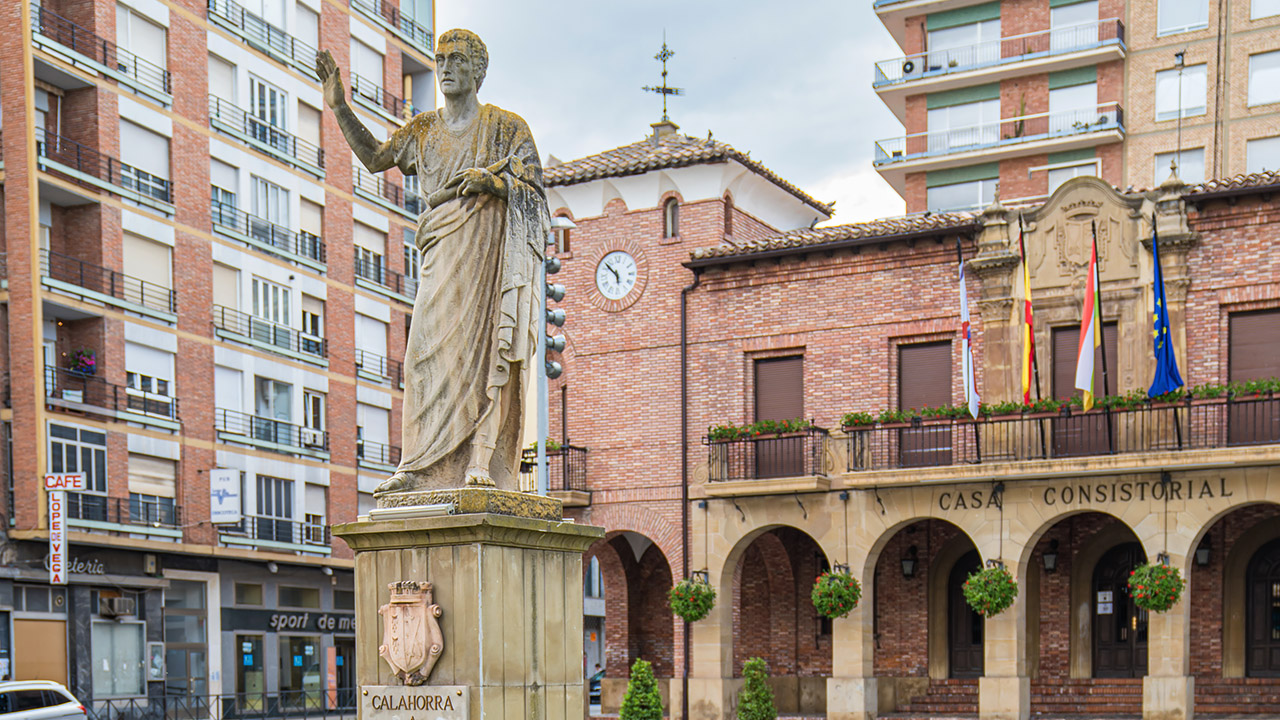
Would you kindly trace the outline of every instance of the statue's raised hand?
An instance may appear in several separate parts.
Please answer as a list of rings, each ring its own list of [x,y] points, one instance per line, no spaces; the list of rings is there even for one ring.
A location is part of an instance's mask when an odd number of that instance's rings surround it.
[[[322,50],[316,55],[316,72],[323,86],[323,93],[326,103],[332,108],[336,108],[345,103],[345,92],[342,82],[339,68],[330,51]]]

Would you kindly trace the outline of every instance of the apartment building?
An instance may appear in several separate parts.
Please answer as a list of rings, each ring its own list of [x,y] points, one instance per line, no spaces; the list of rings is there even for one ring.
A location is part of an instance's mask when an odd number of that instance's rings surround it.
[[[313,67],[318,47],[332,51],[348,83],[353,107],[374,135],[384,138],[418,112],[434,109],[433,6],[430,0],[355,0],[348,6],[314,0],[23,0],[0,8],[0,107],[3,119],[3,268],[0,315],[3,331],[5,498],[0,508],[0,674],[60,680],[97,713],[136,704],[140,696],[233,713],[338,710],[354,706],[353,555],[327,531],[372,505],[371,489],[397,465],[404,335],[417,280],[411,230],[422,207],[413,185],[394,171],[378,178],[357,167],[323,98]],[[60,499],[44,491],[43,476],[80,473],[84,484]],[[51,552],[50,528],[65,523],[65,553]],[[51,583],[50,565],[65,564],[65,584]]]
[[[997,195],[1011,204],[1043,200],[1070,177],[1095,175],[1118,187],[1154,188],[1169,176],[1171,162],[1180,157],[1178,176],[1188,183],[1280,168],[1280,23],[1280,7],[1272,0],[1135,0],[1002,0],[980,3],[957,0],[877,0],[874,9],[905,55],[876,63],[872,87],[904,125],[904,136],[877,141],[873,163],[880,174],[905,198],[908,212],[981,209]]]

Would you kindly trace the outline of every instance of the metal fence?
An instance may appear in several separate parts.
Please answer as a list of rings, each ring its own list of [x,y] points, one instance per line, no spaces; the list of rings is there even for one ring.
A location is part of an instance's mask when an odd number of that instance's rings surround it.
[[[137,525],[154,527],[177,528],[180,524],[180,509],[170,498],[153,498],[136,495],[127,498],[116,498],[82,492],[67,492],[67,514],[70,519],[104,522],[125,525]]]
[[[426,207],[425,201],[416,193],[407,191],[398,185],[385,179],[382,175],[375,175],[368,172],[357,163],[354,167],[354,174],[353,183],[355,187],[377,197],[381,197],[392,205],[403,209],[416,216],[425,211]]]
[[[68,369],[46,366],[44,370],[45,398],[113,412],[131,412],[173,420],[178,419],[178,399],[166,395],[118,385],[97,376],[73,371]]]
[[[266,516],[244,515],[238,524],[223,524],[218,526],[220,534],[247,538],[264,541],[304,545],[330,546],[331,536],[329,526],[321,524],[315,524],[288,518]]]
[[[68,138],[49,131],[37,134],[37,152],[40,157],[60,164],[74,171],[118,187],[168,203],[172,203],[172,184],[170,180],[156,176]],[[78,182],[84,182],[81,178],[71,177]]]
[[[402,13],[397,5],[383,0],[352,0],[351,5],[355,7],[380,17],[403,34],[412,42],[428,52],[433,51],[433,34],[431,30],[422,26]]]
[[[234,205],[211,199],[211,216],[214,227],[222,227],[252,238],[265,245],[286,252],[311,259],[321,263],[325,263],[325,244],[321,238],[305,231],[295,232],[266,220],[240,210]]]
[[[794,433],[727,440],[704,440],[708,447],[709,479],[715,481],[750,480],[783,477],[826,476],[826,469],[823,461],[829,436],[828,430],[815,427]]]
[[[361,278],[386,288],[395,293],[404,297],[413,298],[416,293],[418,285],[416,279],[387,268],[382,258],[372,261],[362,257],[360,253],[361,248],[355,247],[354,272],[356,277]]]
[[[327,357],[327,344],[326,339],[305,334],[296,329],[259,318],[234,309],[218,305],[213,305],[213,322],[216,327],[226,332],[285,350],[322,357]]]
[[[351,96],[354,101],[359,95],[385,110],[394,117],[405,119],[410,118],[415,112],[412,104],[398,97],[384,89],[379,81],[368,79],[351,72]]]
[[[343,720],[356,717],[357,689],[348,687],[334,690],[286,691],[271,693],[246,693],[219,695],[169,695],[154,697],[116,698],[95,701],[85,704],[89,720],[281,720]]]
[[[362,350],[358,349],[355,352],[355,368],[386,379],[398,387],[403,381],[403,364],[404,363]]]
[[[370,463],[382,465],[398,466],[401,459],[401,447],[362,439],[358,439],[356,447],[357,459]]]
[[[31,7],[31,18],[33,32],[97,62],[132,79],[142,86],[167,94],[172,94],[171,75],[166,69],[141,58],[67,19],[34,3]]]
[[[219,432],[288,447],[327,452],[329,448],[329,437],[327,431],[308,428],[280,420],[217,407],[215,414],[215,429]]]
[[[246,42],[252,46],[287,57],[313,75],[317,52],[316,48],[300,41],[256,14],[247,11],[233,0],[207,0],[207,10],[210,17],[219,19],[236,30]]]
[[[301,139],[281,128],[213,94],[208,94],[210,121],[218,120],[271,149],[305,164],[319,168],[324,168],[324,154],[322,149]]]
[[[174,291],[159,285],[79,260],[71,256],[46,250],[41,250],[41,272],[46,277],[104,295],[153,309],[172,313],[176,312],[176,295]]]
[[[588,491],[587,480],[587,448],[569,445],[546,451],[548,466],[548,491]],[[522,453],[521,471],[524,478],[524,487],[533,487],[536,483],[537,452],[535,448],[526,448]]]

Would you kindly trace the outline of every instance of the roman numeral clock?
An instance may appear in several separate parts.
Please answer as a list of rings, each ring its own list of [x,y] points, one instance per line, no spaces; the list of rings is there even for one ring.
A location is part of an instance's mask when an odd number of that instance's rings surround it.
[[[619,312],[629,307],[639,299],[647,284],[649,267],[647,259],[638,243],[630,240],[614,240],[606,243],[594,256],[594,283],[589,294],[591,303],[598,308],[610,312]]]

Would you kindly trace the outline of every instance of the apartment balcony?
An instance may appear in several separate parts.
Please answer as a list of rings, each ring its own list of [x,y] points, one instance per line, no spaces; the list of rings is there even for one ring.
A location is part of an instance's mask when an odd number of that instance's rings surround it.
[[[129,498],[118,498],[85,492],[69,492],[67,494],[67,526],[72,529],[167,538],[178,542],[182,539],[180,507],[168,498],[146,498],[136,495]]]
[[[360,257],[360,248],[356,248],[354,270],[356,285],[399,301],[412,305],[417,289],[417,280],[387,268],[380,262],[372,262]]]
[[[122,162],[118,159],[62,136],[49,132],[37,135],[38,169],[58,174],[80,185],[106,191],[171,216],[175,213],[172,201],[172,182]]]
[[[1280,397],[1266,397],[1227,398],[1183,401],[1175,404],[1147,404],[1131,408],[1105,408],[1084,412],[1069,407],[1060,412],[968,419],[931,419],[891,425],[880,424],[846,429],[847,471],[851,473],[1021,462],[1044,468],[1043,462],[1105,456],[1148,455],[1159,454],[1158,467],[1176,467],[1181,454],[1194,464],[1206,463],[1202,451],[1280,444]],[[1013,470],[987,470],[985,476],[1013,474]]]
[[[378,81],[368,79],[353,73],[350,76],[351,86],[350,90],[352,101],[393,122],[402,123],[417,113],[412,104],[385,90]]]
[[[327,344],[325,339],[307,334],[293,328],[256,317],[229,307],[213,305],[213,322],[216,335],[220,338],[245,344],[261,350],[327,368]]]
[[[240,210],[233,205],[211,200],[211,219],[214,232],[239,241],[272,255],[280,257],[323,273],[326,269],[326,247],[322,238],[305,231],[295,232]]]
[[[900,194],[905,192],[905,174],[1002,160],[1007,158],[1085,148],[1124,140],[1123,110],[1118,103],[1110,102],[1092,108],[1019,116],[968,127],[917,133],[911,135],[878,141],[875,145],[874,163],[877,170]]]
[[[433,53],[433,35],[432,30],[405,16],[397,6],[386,0],[352,0],[350,5],[359,12],[430,57]]]
[[[45,404],[52,409],[63,412],[109,418],[175,432],[181,429],[178,411],[178,400],[168,395],[144,391],[115,384],[97,376],[74,372],[68,369],[45,366],[44,371]]]
[[[252,114],[225,100],[210,93],[208,97],[210,127],[234,138],[268,156],[323,179],[325,175],[323,150]]]
[[[822,428],[812,427],[802,431],[729,440],[704,439],[708,452],[708,495],[739,495],[745,490],[751,494],[788,493],[828,489],[829,485],[825,460],[829,441],[829,432]]]
[[[237,525],[219,525],[219,541],[225,545],[246,546],[290,552],[312,553],[327,555],[331,553],[331,533],[328,525],[307,523],[291,519],[265,516],[245,515]]]
[[[171,289],[49,250],[40,250],[41,285],[57,292],[171,323],[176,323],[176,293]]]
[[[397,446],[365,440],[357,440],[356,451],[358,464],[365,467],[369,467],[387,472],[394,472],[401,460],[401,448]]]
[[[379,383],[388,383],[397,388],[403,388],[403,363],[395,360],[362,350],[355,349],[355,367],[359,377]]]
[[[546,450],[548,468],[548,494],[561,500],[565,507],[585,507],[590,505],[591,495],[587,482],[587,448],[569,445]],[[527,448],[522,451],[521,464],[521,488],[537,488],[537,448]]]
[[[318,82],[315,67],[317,50],[245,9],[233,0],[207,0],[207,16],[211,22],[227,30],[247,44],[283,64],[298,70]]]
[[[358,161],[353,168],[353,186],[356,195],[415,221],[426,209],[426,201],[416,192],[405,189],[387,180],[381,175],[370,174]]]
[[[35,47],[70,64],[93,74],[113,79],[120,85],[167,107],[172,105],[172,86],[170,73],[165,69],[138,57],[108,40],[39,5],[31,4],[32,42]],[[36,76],[62,86],[59,80],[70,80],[63,71],[51,67],[36,69]],[[74,80],[74,87],[84,86],[79,80]]]
[[[1008,37],[969,46],[939,50],[877,62],[873,86],[880,97],[902,122],[906,120],[906,96],[954,89],[960,87],[997,82],[1008,78],[1089,66],[1125,57],[1125,30],[1122,21],[1113,18],[1079,25]]]
[[[215,429],[219,441],[239,444],[291,455],[309,456],[325,460],[329,459],[329,437],[326,431],[309,428],[281,420],[223,408],[215,408]]]
[[[989,0],[872,0],[873,8],[877,16],[900,47],[906,47],[908,34],[907,19],[965,7],[983,4]],[[913,23],[913,29],[918,31],[918,23]]]

